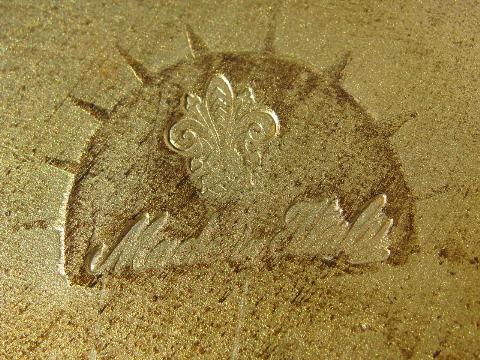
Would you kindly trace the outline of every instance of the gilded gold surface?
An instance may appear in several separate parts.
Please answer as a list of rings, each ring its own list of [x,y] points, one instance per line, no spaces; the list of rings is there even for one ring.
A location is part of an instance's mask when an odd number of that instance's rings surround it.
[[[480,5],[473,2],[239,2],[81,2],[61,4],[42,2],[0,2],[0,100],[0,356],[6,358],[341,358],[406,358],[472,359],[480,357],[479,246],[480,231],[479,160],[479,38]]]

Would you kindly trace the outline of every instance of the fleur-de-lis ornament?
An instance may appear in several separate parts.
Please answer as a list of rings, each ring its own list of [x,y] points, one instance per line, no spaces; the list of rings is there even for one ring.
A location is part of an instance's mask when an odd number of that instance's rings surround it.
[[[228,79],[223,75],[216,75],[210,81],[204,99],[194,94],[187,95],[185,116],[171,127],[168,134],[168,141],[174,150],[187,158],[192,181],[201,191],[204,196],[220,200],[228,200],[240,195],[256,184],[257,171],[262,163],[262,147],[279,134],[280,126],[279,120],[274,111],[257,103],[252,88],[247,88],[241,95],[236,96]]]

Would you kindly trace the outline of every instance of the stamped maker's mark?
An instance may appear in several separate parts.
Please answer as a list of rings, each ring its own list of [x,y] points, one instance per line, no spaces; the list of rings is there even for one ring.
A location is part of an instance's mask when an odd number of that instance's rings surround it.
[[[92,138],[79,167],[67,208],[65,239],[65,270],[72,282],[89,284],[100,274],[184,264],[207,263],[221,258],[240,261],[287,255],[297,257],[319,257],[329,260],[345,256],[350,264],[363,264],[387,260],[400,265],[414,249],[413,200],[404,178],[398,158],[389,144],[388,135],[341,86],[342,74],[348,62],[348,56],[320,73],[275,52],[272,33],[268,34],[264,52],[235,53],[211,51],[202,39],[187,26],[187,36],[192,56],[154,74],[120,47],[120,53],[142,83],[141,87],[122,99],[110,113],[91,103],[73,98],[74,103],[102,121],[103,125]]]
[[[337,201],[301,202],[293,205],[288,211],[285,218],[285,229],[276,235],[267,249],[269,256],[278,257],[296,256],[301,257],[316,257],[321,260],[330,261],[334,260],[339,256],[346,256],[349,264],[367,264],[386,260],[390,253],[389,247],[390,243],[389,233],[394,220],[387,217],[383,211],[386,201],[386,195],[381,195],[374,199],[354,223],[350,224],[343,217]],[[113,273],[119,274],[126,270],[140,271],[153,268],[162,268],[168,266],[197,265],[208,262],[208,254],[203,251],[197,239],[182,242],[169,239],[162,231],[168,220],[168,212],[157,219],[151,219],[148,213],[143,215],[118,244],[110,248],[103,246],[95,250],[88,261],[89,271],[97,275]],[[257,248],[244,248],[237,251],[232,257],[248,259],[252,261],[261,260],[258,256],[265,253],[260,244]]]

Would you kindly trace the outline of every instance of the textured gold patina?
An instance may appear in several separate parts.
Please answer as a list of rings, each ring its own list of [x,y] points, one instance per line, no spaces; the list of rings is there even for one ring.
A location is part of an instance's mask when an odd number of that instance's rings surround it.
[[[269,52],[230,53],[212,52],[189,27],[187,34],[193,57],[153,74],[124,50],[120,52],[142,83],[142,87],[119,103],[93,137],[80,165],[69,201],[65,237],[65,271],[73,282],[90,283],[99,270],[123,269],[128,271],[137,251],[150,249],[149,261],[136,268],[161,268],[166,265],[206,264],[216,261],[265,261],[273,256],[315,256],[330,260],[346,255],[354,263],[367,263],[385,260],[392,251],[391,263],[403,263],[414,248],[413,199],[387,135],[376,126],[373,119],[340,85],[342,73],[349,60],[349,54],[320,74],[297,62]],[[303,209],[303,216],[311,217],[317,229],[325,228],[334,234],[317,232],[313,239],[330,251],[304,253],[294,250],[306,241],[290,236],[281,241],[282,247],[272,245],[291,227],[301,226],[284,220],[292,208],[302,208],[302,203],[321,203],[337,203],[334,213],[315,208]],[[156,237],[142,235],[151,218],[163,217],[166,212],[169,218]],[[139,107],[156,109],[146,117],[133,119]],[[90,111],[95,105],[76,100],[76,104],[94,115],[103,111]],[[360,227],[360,237],[344,235],[352,222],[351,233]],[[367,207],[373,200],[373,212]]]
[[[183,1],[59,2],[20,0],[0,3],[0,359],[475,359],[480,357],[479,246],[480,229],[478,60],[480,11],[476,2],[268,1]],[[215,141],[189,122],[207,111],[219,134]],[[257,120],[250,122],[228,112],[229,105],[241,106]],[[204,147],[185,148],[182,142],[195,132]],[[263,133],[265,141],[251,141]]]

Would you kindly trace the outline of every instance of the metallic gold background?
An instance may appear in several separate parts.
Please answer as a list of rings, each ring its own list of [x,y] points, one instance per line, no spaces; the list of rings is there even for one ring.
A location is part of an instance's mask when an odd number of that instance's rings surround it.
[[[480,291],[479,284],[480,176],[479,73],[480,3],[473,1],[424,1],[360,2],[287,1],[283,3],[253,1],[109,2],[0,1],[0,354],[6,358],[148,358],[152,357],[273,358],[474,358],[480,356]],[[145,274],[131,279],[112,279],[108,286],[89,288],[69,286],[58,270],[63,209],[73,176],[46,163],[75,164],[98,123],[66,99],[71,94],[110,109],[121,96],[139,85],[114,47],[118,43],[155,71],[188,55],[183,24],[189,23],[214,50],[261,50],[273,10],[279,6],[275,44],[278,52],[301,59],[320,71],[348,50],[354,57],[346,70],[344,86],[381,124],[403,124],[391,139],[416,200],[416,220],[420,251],[401,267],[384,266],[374,273],[335,276],[337,271],[295,264],[275,264],[269,272],[218,267],[203,269],[184,269],[167,273],[162,280]]]

